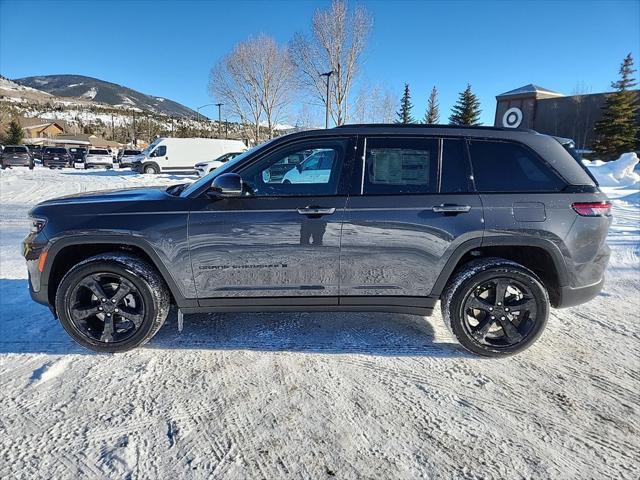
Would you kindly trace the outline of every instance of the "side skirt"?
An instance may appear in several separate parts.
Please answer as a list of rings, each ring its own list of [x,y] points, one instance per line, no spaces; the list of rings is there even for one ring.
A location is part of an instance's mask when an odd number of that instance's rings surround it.
[[[182,307],[181,309],[184,314],[215,312],[295,312],[303,311],[314,312],[382,312],[412,314],[424,316],[430,316],[438,299],[429,297],[395,297],[391,296],[325,297],[267,297],[245,298],[209,298],[200,300],[198,307]]]

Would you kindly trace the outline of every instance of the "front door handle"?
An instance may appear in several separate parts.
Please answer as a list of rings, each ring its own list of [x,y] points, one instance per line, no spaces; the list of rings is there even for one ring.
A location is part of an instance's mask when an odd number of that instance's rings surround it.
[[[432,210],[437,213],[466,213],[471,210],[471,206],[467,205],[462,205],[440,204],[442,205],[432,206]]]
[[[336,209],[332,207],[333,208],[327,208],[312,206],[308,206],[306,207],[297,209],[298,213],[302,215],[317,216],[330,215],[334,213]]]

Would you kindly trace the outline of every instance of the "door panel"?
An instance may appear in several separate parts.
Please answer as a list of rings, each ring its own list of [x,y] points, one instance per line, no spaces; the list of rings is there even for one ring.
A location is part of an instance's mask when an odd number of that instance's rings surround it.
[[[274,198],[251,198],[223,199],[206,203],[199,210],[190,212],[189,235],[194,278],[199,298],[224,297],[295,296],[338,296],[340,232],[347,197],[308,197]],[[302,214],[297,211],[309,206],[321,206],[334,212],[322,215]]]
[[[427,296],[449,257],[458,245],[469,239],[482,237],[482,206],[477,194],[463,194],[443,195],[426,195],[404,196],[400,199],[388,196],[359,196],[350,198],[345,213],[342,236],[340,290],[341,296],[387,295],[394,296]],[[463,213],[453,214],[433,212],[433,207],[449,204],[471,206],[470,211]]]

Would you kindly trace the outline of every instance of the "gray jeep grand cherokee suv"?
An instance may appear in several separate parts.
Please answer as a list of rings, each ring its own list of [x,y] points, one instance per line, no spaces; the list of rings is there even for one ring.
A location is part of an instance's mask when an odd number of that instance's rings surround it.
[[[83,346],[100,351],[123,351],[145,343],[161,328],[172,303],[183,313],[234,311],[381,311],[429,315],[439,299],[445,321],[464,348],[484,356],[503,356],[524,350],[540,336],[551,307],[567,307],[588,301],[600,292],[610,251],[605,242],[610,222],[610,204],[590,174],[557,139],[531,131],[482,127],[470,128],[438,126],[352,125],[332,129],[297,133],[275,139],[246,152],[193,184],[81,194],[43,202],[30,211],[34,227],[24,243],[32,298],[52,309],[70,335]]]

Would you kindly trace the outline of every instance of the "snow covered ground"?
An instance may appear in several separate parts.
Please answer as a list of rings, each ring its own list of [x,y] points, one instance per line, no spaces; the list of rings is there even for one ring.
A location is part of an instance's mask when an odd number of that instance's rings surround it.
[[[33,172],[18,168],[0,174],[0,478],[8,478],[328,478],[624,478],[639,479],[640,387],[640,260],[640,192],[632,183],[606,189],[614,201],[614,223],[609,240],[613,253],[604,290],[596,300],[573,309],[552,311],[547,329],[538,343],[522,354],[501,361],[470,357],[453,342],[437,313],[431,318],[394,314],[356,313],[219,314],[186,317],[184,333],[177,334],[175,312],[157,336],[144,348],[120,355],[97,355],[77,347],[45,308],[30,301],[20,243],[28,230],[26,211],[40,200],[81,191],[177,182],[179,177],[135,175],[127,171],[50,171],[37,167]]]

